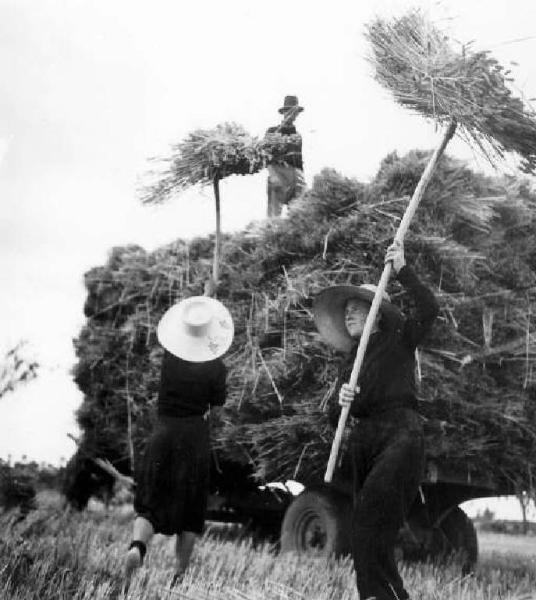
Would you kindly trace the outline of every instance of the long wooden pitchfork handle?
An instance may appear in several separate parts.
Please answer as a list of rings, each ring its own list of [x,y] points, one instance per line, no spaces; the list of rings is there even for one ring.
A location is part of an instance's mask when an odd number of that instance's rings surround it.
[[[452,120],[447,127],[440,143],[431,157],[422,175],[404,214],[394,238],[395,241],[402,242],[404,238],[427,186],[448,143],[453,136],[457,126],[456,121]],[[374,298],[369,311],[359,343],[349,383],[352,389],[355,389],[373,325],[381,303],[383,294],[387,286],[391,272],[392,262],[387,262],[384,267]],[[350,406],[344,406],[341,411],[324,478],[325,483],[331,482],[345,426],[350,410]]]

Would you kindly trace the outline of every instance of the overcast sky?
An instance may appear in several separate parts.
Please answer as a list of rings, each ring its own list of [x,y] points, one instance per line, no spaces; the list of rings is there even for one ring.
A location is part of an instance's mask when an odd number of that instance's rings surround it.
[[[371,0],[287,1],[257,2],[247,1],[113,0],[0,0],[0,349],[27,338],[31,351],[42,364],[40,379],[3,399],[0,408],[0,457],[19,456],[56,463],[74,451],[66,432],[77,432],[72,413],[82,398],[67,373],[74,361],[72,342],[83,323],[83,272],[104,262],[111,246],[137,242],[149,250],[180,237],[188,237],[214,229],[211,191],[194,191],[158,209],[141,206],[136,192],[151,157],[166,154],[168,147],[196,127],[212,127],[223,121],[236,121],[257,136],[280,119],[277,110],[286,94],[297,94],[305,110],[296,122],[304,138],[305,175],[308,182],[325,165],[365,180],[373,175],[382,157],[391,151],[433,147],[439,136],[433,125],[397,106],[371,78],[362,26],[375,14],[388,15],[405,3]],[[516,83],[528,97],[536,96],[536,3],[532,0],[491,1],[455,0],[421,4],[455,38],[491,50],[505,64],[514,59],[520,65],[513,68]],[[224,230],[237,229],[265,214],[265,174],[225,180],[222,192]],[[459,141],[452,142],[449,151],[470,161],[475,168],[486,168],[485,162]]]

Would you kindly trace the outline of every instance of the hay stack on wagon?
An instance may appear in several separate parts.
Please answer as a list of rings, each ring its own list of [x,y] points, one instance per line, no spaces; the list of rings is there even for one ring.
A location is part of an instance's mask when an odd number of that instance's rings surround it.
[[[326,170],[317,176],[312,189],[290,209],[289,218],[255,226],[222,240],[219,298],[231,308],[236,325],[236,339],[227,360],[230,369],[228,406],[212,430],[219,455],[230,463],[246,465],[259,482],[292,478],[308,483],[320,480],[333,432],[325,414],[338,358],[317,337],[309,311],[313,294],[328,285],[379,280],[385,252],[431,155],[416,151],[402,158],[392,154],[384,160],[374,181],[366,185]],[[441,301],[441,320],[419,356],[420,410],[425,417],[428,458],[473,478],[481,475],[503,486],[507,481],[517,488],[533,489],[536,445],[535,343],[533,305],[536,281],[536,243],[533,235],[536,195],[526,180],[477,176],[459,162],[443,157],[427,189],[406,243],[408,257]],[[158,319],[172,303],[185,296],[202,293],[212,260],[209,238],[177,243],[149,255],[139,248],[115,249],[106,266],[92,270],[86,277],[88,322],[79,339],[76,378],[87,399],[78,414],[88,451],[110,457],[110,446],[119,458],[127,456],[129,422],[136,454],[150,425],[150,409],[155,401],[160,351],[153,333]],[[443,146],[454,130],[493,162],[511,152],[517,155],[524,170],[532,174],[536,167],[536,127],[533,111],[510,91],[508,73],[486,52],[476,52],[468,45],[459,51],[415,10],[394,21],[375,20],[367,29],[376,79],[393,93],[396,101],[448,128]],[[214,182],[231,173],[253,173],[266,163],[265,147],[246,140],[243,130],[194,135],[178,148],[169,170],[149,191],[145,201],[157,202],[190,185]],[[408,300],[394,282],[389,292],[404,306]]]
[[[288,218],[255,225],[238,234],[223,236],[219,298],[232,310],[237,336],[226,360],[229,367],[229,397],[226,409],[212,427],[219,459],[248,467],[259,482],[294,478],[307,483],[321,480],[333,433],[325,412],[339,357],[319,340],[310,315],[311,297],[327,285],[376,280],[381,270],[384,251],[430,154],[416,151],[400,159],[395,153],[385,158],[374,180],[367,185],[327,170],[318,175],[306,197],[292,206]],[[536,333],[533,306],[536,292],[536,241],[534,237],[536,195],[525,180],[484,177],[474,173],[458,161],[443,157],[406,243],[408,258],[439,298],[442,316],[420,355],[420,408],[426,419],[428,459],[466,474],[468,479],[482,476],[528,488],[533,485],[536,460]],[[201,293],[212,262],[212,239],[202,237],[188,242],[180,241],[150,254],[137,247],[116,248],[107,264],[87,272],[86,325],[77,341],[78,362],[74,375],[86,398],[77,416],[83,431],[83,451],[118,462],[128,456],[128,406],[131,410],[135,457],[142,450],[156,399],[160,354],[154,326],[167,308],[181,297]],[[389,291],[402,306],[408,302],[398,284],[392,282]]]

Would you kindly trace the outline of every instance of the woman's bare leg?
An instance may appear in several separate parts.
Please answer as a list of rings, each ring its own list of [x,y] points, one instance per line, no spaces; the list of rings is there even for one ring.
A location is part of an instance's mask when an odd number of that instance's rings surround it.
[[[132,542],[141,542],[145,548],[147,546],[154,533],[153,527],[149,521],[142,517],[137,517],[134,522]],[[134,571],[141,566],[143,559],[142,552],[138,546],[134,546],[129,549],[126,560],[125,571],[125,577],[128,583]]]
[[[198,535],[192,532],[184,531],[176,537],[175,551],[177,564],[176,573],[180,579],[188,567],[197,536]]]
[[[134,522],[133,535],[133,540],[137,541],[141,541],[147,545],[154,534],[154,530],[152,524],[148,520],[143,517],[137,517]]]

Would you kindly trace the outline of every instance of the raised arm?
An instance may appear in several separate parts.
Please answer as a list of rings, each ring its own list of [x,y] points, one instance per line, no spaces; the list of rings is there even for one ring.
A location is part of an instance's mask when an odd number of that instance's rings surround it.
[[[409,315],[404,322],[402,340],[410,349],[415,349],[431,328],[433,323],[439,312],[439,307],[436,299],[432,292],[420,281],[412,268],[407,265],[405,261],[403,243],[396,241],[387,249],[385,262],[392,261],[394,271],[399,281],[411,296],[414,302],[413,314]]]
[[[423,285],[411,267],[406,265],[400,269],[397,275],[398,280],[409,293],[414,301],[414,305],[413,314],[409,315],[404,322],[402,340],[410,347],[414,349],[421,342],[424,337],[430,330],[439,312],[439,307],[436,298],[429,288]]]

